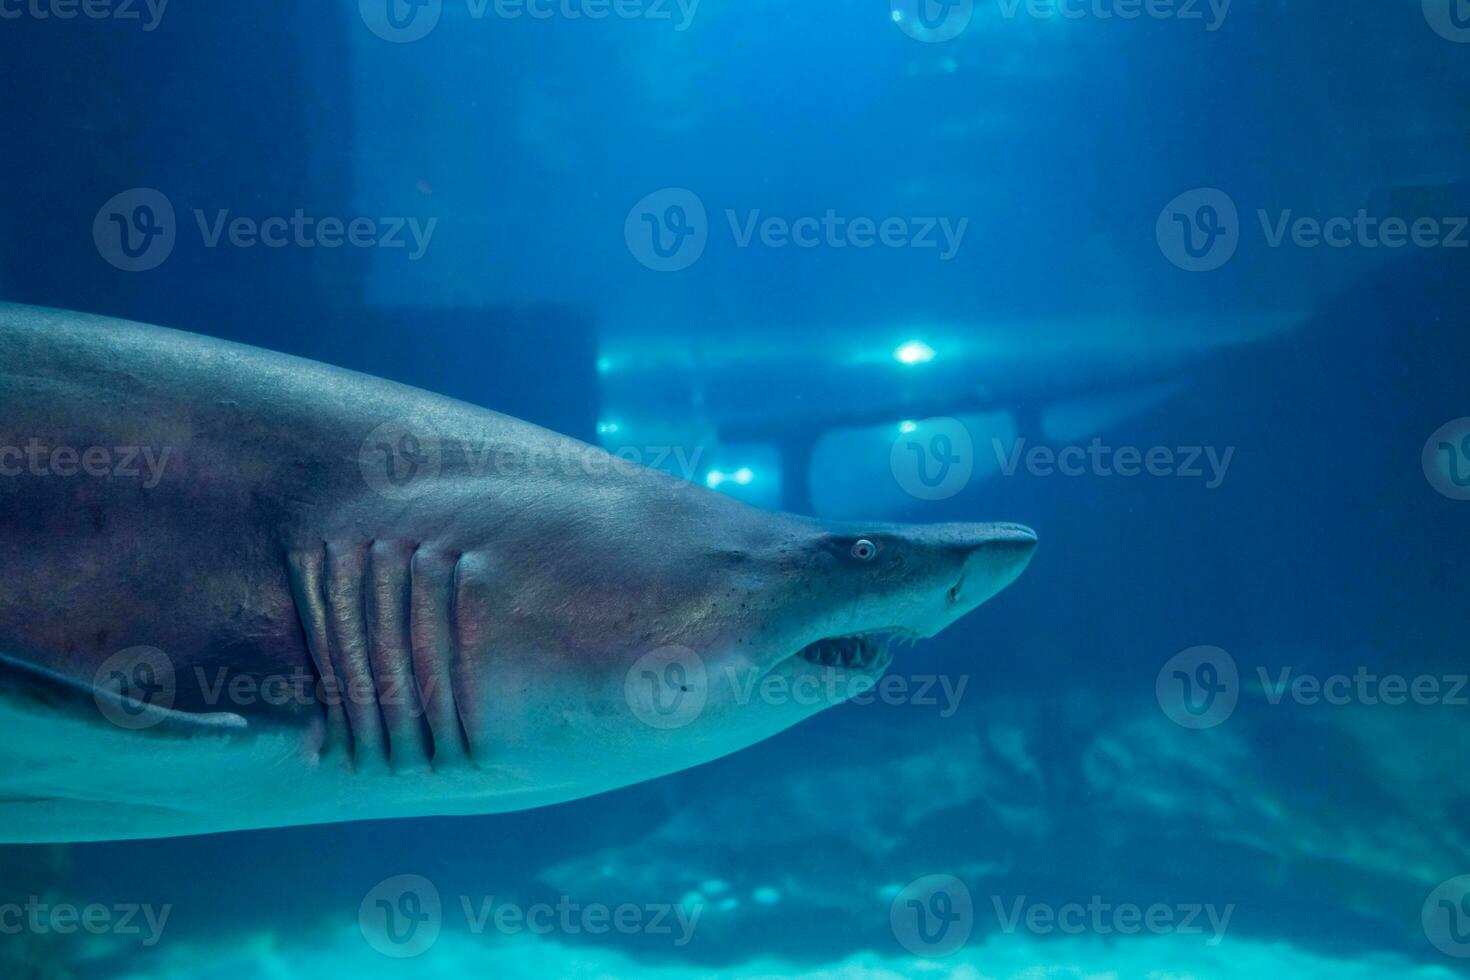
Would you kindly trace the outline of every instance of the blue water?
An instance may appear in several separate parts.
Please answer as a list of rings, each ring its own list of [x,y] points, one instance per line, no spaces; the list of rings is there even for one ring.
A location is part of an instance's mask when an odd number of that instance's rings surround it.
[[[1210,4],[1188,0],[829,2],[353,2],[130,5],[0,0],[1,105],[0,299],[138,319],[303,355],[451,394],[579,437],[762,507],[884,521],[1007,520],[1036,527],[1042,546],[1018,583],[938,637],[898,651],[891,694],[833,708],[766,742],[695,770],[545,810],[481,818],[365,823],[147,842],[0,849],[0,977],[44,978],[553,977],[1452,977],[1470,965],[1470,602],[1470,332],[1470,5],[1463,0]],[[106,926],[69,931],[10,912],[45,904],[106,910]],[[422,929],[382,931],[382,896]]]

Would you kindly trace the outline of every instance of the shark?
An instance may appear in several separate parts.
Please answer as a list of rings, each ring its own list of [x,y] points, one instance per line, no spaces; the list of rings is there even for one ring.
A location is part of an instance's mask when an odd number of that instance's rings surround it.
[[[1032,557],[1037,535],[1016,523],[840,523],[762,509],[518,419],[371,376],[186,332],[59,310],[0,304],[0,761],[0,842],[27,843],[155,838],[355,820],[477,815],[548,806],[671,774],[748,747],[873,687],[891,662],[896,640],[932,637],[1016,580]]]

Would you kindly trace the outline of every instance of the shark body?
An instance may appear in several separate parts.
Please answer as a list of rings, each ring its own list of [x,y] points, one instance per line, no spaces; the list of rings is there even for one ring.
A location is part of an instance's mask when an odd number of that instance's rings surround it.
[[[760,510],[510,417],[346,370],[177,331],[53,310],[0,305],[0,722],[0,842],[42,842],[158,837],[354,819],[488,813],[554,804],[677,771],[755,743],[871,685],[888,665],[887,634],[931,636],[1011,582],[1028,562],[1036,536],[1014,524],[836,524]],[[794,695],[769,698],[773,683]]]

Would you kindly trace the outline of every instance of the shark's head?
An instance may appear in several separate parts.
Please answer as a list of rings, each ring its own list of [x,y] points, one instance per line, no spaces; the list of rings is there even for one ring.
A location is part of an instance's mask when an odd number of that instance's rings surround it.
[[[834,523],[784,516],[767,519],[767,529],[746,548],[730,548],[718,557],[734,580],[745,584],[728,593],[735,609],[720,602],[712,619],[688,645],[705,669],[704,703],[688,726],[703,725],[713,744],[734,748],[753,743],[871,688],[890,666],[896,641],[932,637],[1013,582],[1028,565],[1036,544],[1036,534],[1021,525],[997,523],[917,525],[854,522]],[[679,671],[643,674],[632,703],[646,721],[650,705],[671,705]]]
[[[506,636],[490,647],[492,742],[515,743],[509,754],[539,784],[553,777],[584,793],[591,782],[607,789],[695,765],[762,740],[818,712],[868,690],[890,665],[891,639],[931,637],[1009,585],[1027,567],[1037,540],[1031,529],[1008,523],[939,524],[835,523],[760,511],[703,488],[657,483],[579,501],[558,527],[527,527],[497,540],[498,564],[514,581],[506,583]]]

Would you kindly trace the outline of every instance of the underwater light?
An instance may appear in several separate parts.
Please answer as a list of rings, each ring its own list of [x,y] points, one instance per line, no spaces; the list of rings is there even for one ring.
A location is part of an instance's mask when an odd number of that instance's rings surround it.
[[[910,366],[929,362],[934,358],[935,352],[928,344],[918,340],[912,340],[899,346],[893,353],[894,359],[902,364]]]
[[[705,482],[710,488],[717,488],[726,482],[731,482],[743,486],[751,484],[755,478],[753,470],[748,467],[743,467],[729,474],[717,469],[712,470],[706,475]]]
[[[597,432],[600,434],[616,434],[620,429],[619,423],[613,422],[599,422],[597,426]]]
[[[906,420],[899,423],[899,432],[906,434],[911,433],[917,430],[917,423],[911,420]]]

